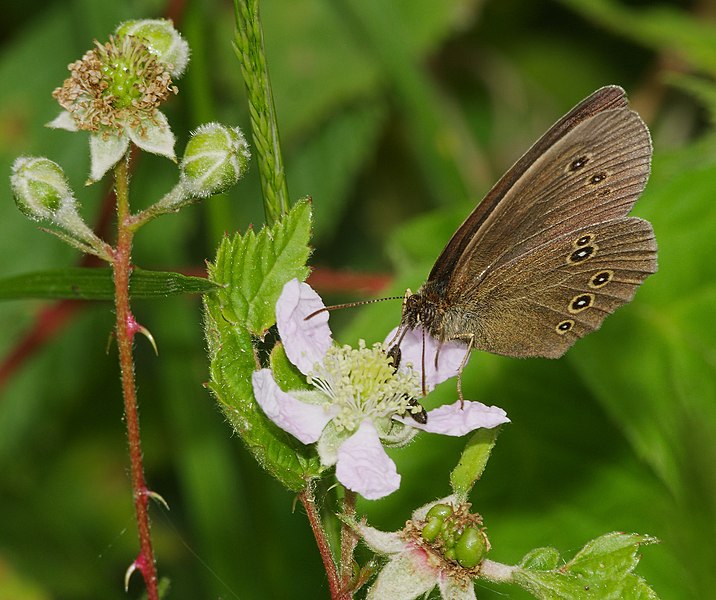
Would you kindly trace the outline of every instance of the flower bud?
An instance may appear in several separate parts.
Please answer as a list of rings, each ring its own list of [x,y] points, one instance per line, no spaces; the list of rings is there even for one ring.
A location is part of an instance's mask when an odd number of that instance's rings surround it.
[[[11,184],[17,206],[25,215],[34,220],[45,220],[54,221],[61,210],[75,210],[76,201],[60,166],[45,157],[18,157],[13,165],[11,179]]]
[[[185,69],[189,59],[189,48],[188,44],[174,27],[171,20],[162,19],[133,20],[125,22],[118,26],[116,33],[119,37],[128,35],[140,38],[152,54],[154,54],[159,62],[163,64],[174,78],[181,76]]]
[[[201,126],[195,131],[187,144],[184,156],[181,163],[181,177],[186,191],[193,196],[206,197],[226,190],[240,179],[247,169],[250,153],[247,142],[239,128],[229,128],[217,123],[210,123]]]
[[[78,211],[78,204],[60,166],[45,157],[18,157],[12,167],[11,185],[18,208],[27,216],[33,220],[50,222],[60,229],[62,233],[54,232],[59,236],[81,250],[102,256],[106,254],[101,241],[84,222]]]

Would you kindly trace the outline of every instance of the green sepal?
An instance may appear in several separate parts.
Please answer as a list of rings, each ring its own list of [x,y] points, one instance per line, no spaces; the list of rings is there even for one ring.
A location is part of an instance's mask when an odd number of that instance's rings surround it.
[[[275,380],[281,389],[285,391],[296,390],[307,390],[314,389],[307,382],[306,377],[291,363],[286,355],[283,345],[279,342],[273,348],[270,355],[270,365]]]
[[[94,268],[70,267],[68,268],[33,272],[0,279],[0,300],[23,299],[27,298],[50,299],[110,300],[114,298],[113,272],[108,268]],[[205,293],[217,290],[219,286],[205,278],[188,276],[179,273],[145,270],[134,267],[130,281],[130,297],[134,299],[144,299],[164,297],[188,293]]]
[[[543,548],[530,552],[514,571],[513,581],[541,600],[657,600],[657,596],[644,580],[632,573],[640,558],[637,553],[640,546],[658,542],[655,538],[639,534],[609,533],[589,542],[577,554],[573,559],[560,567],[555,566],[560,562],[559,554],[555,549]]]
[[[274,226],[262,228],[258,234],[250,229],[243,235],[237,234],[232,238],[224,238],[219,247],[215,263],[210,266],[210,279],[225,287],[219,294],[224,319],[243,325],[255,336],[262,337],[266,330],[275,323],[275,305],[285,283],[294,278],[304,281],[309,272],[306,262],[310,254],[309,244],[312,218],[310,200],[301,200]]]
[[[310,252],[308,244],[311,224],[311,209],[309,201],[301,201],[279,222],[270,227],[264,227],[257,235],[252,231],[223,240],[218,250],[216,260],[209,268],[210,278],[221,287],[217,293],[205,296],[205,332],[208,344],[210,363],[210,387],[229,421],[261,466],[292,492],[304,490],[310,480],[319,476],[322,469],[314,447],[304,445],[270,421],[256,402],[253,394],[252,375],[260,366],[254,341],[275,323],[275,305],[284,284],[294,277],[304,280],[309,271],[305,264]],[[279,346],[271,351],[271,361],[277,383],[283,390],[306,389],[305,377],[301,382],[298,373],[285,357],[283,349]]]
[[[499,432],[500,426],[489,429],[483,428],[478,430],[472,435],[465,448],[458,463],[449,476],[453,492],[462,498],[466,498],[474,485],[483,473]]]

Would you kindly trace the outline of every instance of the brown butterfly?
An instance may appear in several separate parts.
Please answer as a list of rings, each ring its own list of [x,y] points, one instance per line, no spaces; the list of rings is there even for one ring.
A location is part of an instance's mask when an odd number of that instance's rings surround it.
[[[514,357],[560,357],[578,339],[599,327],[607,315],[632,299],[638,286],[657,269],[657,247],[651,223],[627,215],[648,182],[652,149],[649,131],[639,115],[630,109],[623,89],[615,85],[599,89],[559,120],[504,175],[457,230],[436,261],[425,284],[415,293],[406,295],[399,332],[421,327],[441,343],[459,339],[469,344],[463,366],[473,348]],[[397,343],[390,351],[397,366],[400,352]]]

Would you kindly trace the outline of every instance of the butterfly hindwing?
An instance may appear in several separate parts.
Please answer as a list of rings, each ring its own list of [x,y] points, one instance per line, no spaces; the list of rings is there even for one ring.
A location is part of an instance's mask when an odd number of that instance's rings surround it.
[[[562,355],[577,339],[598,328],[606,316],[632,299],[638,286],[657,269],[656,246],[651,223],[632,217],[608,221],[576,230],[526,252],[486,275],[473,301],[475,322],[468,324],[449,319],[445,322],[453,323],[455,329],[475,330],[474,346],[494,353],[515,356],[534,356],[557,357]]]

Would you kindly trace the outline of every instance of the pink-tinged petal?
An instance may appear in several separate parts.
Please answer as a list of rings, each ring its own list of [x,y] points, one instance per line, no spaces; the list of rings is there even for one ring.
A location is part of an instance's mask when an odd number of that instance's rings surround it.
[[[432,390],[436,385],[458,374],[461,365],[467,351],[467,344],[459,341],[449,341],[440,345],[438,341],[426,332],[424,337],[422,328],[417,328],[406,332],[400,345],[401,353],[401,366],[411,363],[414,369],[421,373],[423,364],[423,342],[425,346],[424,360],[425,368],[425,383],[428,391]],[[396,330],[395,328],[386,339],[387,344],[394,338]]]
[[[270,369],[263,369],[252,373],[252,381],[255,398],[269,419],[303,443],[308,444],[316,442],[327,424],[333,417],[324,410],[323,406],[302,402],[280,389],[273,378]]]
[[[324,303],[315,291],[307,284],[300,282],[295,278],[285,284],[276,306],[277,326],[286,354],[291,362],[306,376],[313,370],[316,364],[321,362],[332,343],[331,333],[328,324],[328,312],[324,311],[306,320],[307,316],[325,307]]]
[[[459,401],[449,405],[444,405],[427,413],[427,424],[421,424],[414,421],[410,422],[401,418],[399,420],[412,426],[423,430],[427,432],[453,436],[461,436],[479,428],[493,428],[501,424],[510,422],[504,410],[495,406],[489,406],[473,401],[465,401],[463,407]]]
[[[356,432],[341,445],[338,451],[338,458],[336,466],[336,477],[344,486],[360,494],[367,499],[378,499],[388,495],[398,489],[400,480],[395,464],[386,453],[381,443],[375,428],[370,421],[366,420],[360,426]]]

